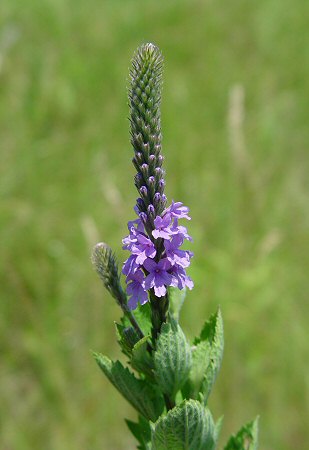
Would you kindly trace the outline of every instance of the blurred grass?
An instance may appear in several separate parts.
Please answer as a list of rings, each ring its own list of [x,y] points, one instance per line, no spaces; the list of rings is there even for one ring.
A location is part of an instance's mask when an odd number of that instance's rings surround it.
[[[304,0],[263,0],[259,2],[163,1],[2,0],[0,4],[0,81],[1,305],[0,445],[3,450],[134,449],[134,441],[129,437],[122,417],[134,417],[134,413],[104,379],[92,360],[89,349],[101,350],[113,357],[119,356],[114,337],[113,321],[119,317],[119,310],[108,297],[92,269],[89,258],[92,245],[99,240],[109,241],[122,261],[125,256],[120,244],[135,201],[127,119],[126,82],[130,57],[140,43],[151,40],[160,46],[166,59],[162,119],[168,195],[189,205],[193,216],[190,226],[195,254],[191,274],[196,284],[183,309],[183,325],[190,337],[197,333],[205,318],[220,304],[224,314],[226,347],[222,370],[210,402],[217,417],[225,413],[223,438],[257,414],[261,414],[261,450],[307,449],[309,445],[308,313],[309,223],[308,192],[308,92],[309,66],[307,17],[309,4]]]

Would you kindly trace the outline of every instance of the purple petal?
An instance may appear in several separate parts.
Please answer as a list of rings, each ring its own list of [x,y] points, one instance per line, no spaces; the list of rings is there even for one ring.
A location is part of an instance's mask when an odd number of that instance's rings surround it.
[[[162,222],[162,227],[164,227],[165,228],[170,226],[171,222],[171,215],[168,213],[164,215]]]
[[[170,239],[171,233],[171,231],[162,230],[156,230],[156,229],[152,231],[152,234],[155,239],[158,239],[160,237],[164,239]]]
[[[146,236],[142,234],[139,234],[136,236],[137,240],[140,244],[147,245],[153,244],[150,240],[150,239],[146,237]]]
[[[124,262],[123,266],[122,271],[123,274],[128,276],[130,274],[135,272],[139,267],[139,266],[136,262],[136,255],[132,255]]]
[[[148,256],[146,257],[153,258],[156,256],[156,250],[153,245],[153,248],[146,248],[145,253]]]
[[[146,290],[148,290],[154,286],[155,278],[155,276],[153,272],[147,275],[144,282],[144,286]]]
[[[157,266],[158,268],[159,269],[164,271],[169,269],[171,266],[170,261],[166,258],[160,260]]]
[[[161,297],[165,295],[166,293],[166,288],[163,284],[163,286],[154,286],[155,295],[158,297]]]
[[[157,263],[151,259],[147,258],[144,263],[145,264],[143,264],[147,271],[150,272],[154,271],[157,267]]]
[[[194,284],[192,280],[188,275],[186,278],[186,280],[185,285],[190,289],[188,290],[192,290],[194,286]]]
[[[156,228],[161,228],[163,220],[162,219],[160,216],[157,216],[154,220],[154,224]]]
[[[146,257],[145,251],[138,253],[136,260],[136,263],[140,265],[143,265],[145,260],[147,259],[147,255]]]
[[[168,272],[164,271],[159,272],[161,273],[156,274],[155,279],[155,284],[156,286],[165,285],[170,285],[172,279],[171,275]]]
[[[133,310],[137,308],[138,302],[138,301],[136,297],[133,296],[129,298],[128,302],[128,306],[130,310]]]

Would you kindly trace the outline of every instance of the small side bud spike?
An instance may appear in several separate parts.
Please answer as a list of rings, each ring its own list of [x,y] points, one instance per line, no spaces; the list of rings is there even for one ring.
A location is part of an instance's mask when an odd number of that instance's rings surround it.
[[[112,250],[107,244],[103,243],[98,243],[94,248],[92,256],[92,261],[97,272],[103,283],[106,288],[116,300],[119,305],[122,306],[126,304],[126,295],[123,290],[120,284],[120,280],[116,258]]]

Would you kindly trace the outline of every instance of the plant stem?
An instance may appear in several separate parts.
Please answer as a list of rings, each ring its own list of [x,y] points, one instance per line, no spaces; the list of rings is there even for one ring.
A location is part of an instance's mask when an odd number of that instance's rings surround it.
[[[130,321],[132,325],[135,329],[137,333],[141,340],[144,336],[144,335],[137,322],[132,311],[128,308],[126,304],[121,304],[121,306],[124,312]]]
[[[162,324],[167,321],[167,315],[169,303],[168,294],[163,297],[159,297],[161,298],[156,297],[152,289],[150,292],[150,298],[152,314],[152,336],[154,347],[156,347],[156,341],[160,332]]]

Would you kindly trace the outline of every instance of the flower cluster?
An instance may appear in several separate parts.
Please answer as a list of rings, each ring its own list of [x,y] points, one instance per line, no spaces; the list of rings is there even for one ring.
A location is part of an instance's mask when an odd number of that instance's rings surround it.
[[[137,207],[135,210],[140,217],[136,220],[128,222],[129,235],[123,239],[123,249],[129,250],[131,253],[130,257],[124,263],[122,271],[126,276],[127,290],[129,297],[128,305],[130,309],[135,309],[138,303],[143,304],[148,301],[148,292],[152,288],[156,297],[163,297],[166,293],[166,286],[171,286],[183,289],[184,287],[193,288],[193,283],[190,277],[186,273],[186,269],[190,264],[190,260],[193,255],[192,252],[180,249],[185,239],[192,241],[185,227],[178,224],[178,219],[185,219],[190,220],[188,214],[189,210],[180,202],[173,201],[171,205],[163,211],[162,216],[156,216],[154,220],[154,228],[149,236],[145,228],[146,219],[143,213],[139,213]]]

